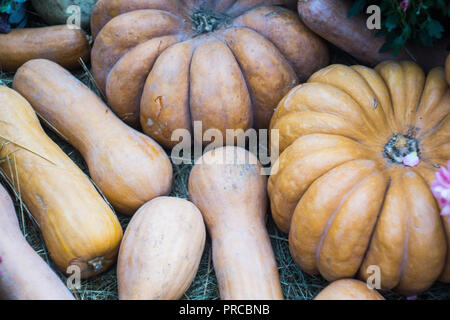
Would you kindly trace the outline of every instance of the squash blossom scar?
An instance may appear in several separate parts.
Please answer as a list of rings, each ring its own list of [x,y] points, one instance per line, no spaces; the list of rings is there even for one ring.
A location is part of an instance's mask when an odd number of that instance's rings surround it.
[[[404,164],[402,165],[413,167],[419,164],[420,161],[419,156],[419,148],[418,141],[412,137],[407,135],[397,134],[390,139],[384,148],[384,155],[392,161],[397,164]]]
[[[405,166],[408,166],[413,167],[419,164],[420,161],[418,156],[417,153],[418,152],[413,152],[403,157],[402,162]]]

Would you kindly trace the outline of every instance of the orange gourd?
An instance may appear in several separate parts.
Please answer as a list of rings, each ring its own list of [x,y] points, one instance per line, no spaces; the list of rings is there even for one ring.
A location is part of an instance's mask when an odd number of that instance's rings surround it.
[[[172,177],[172,165],[164,150],[153,140],[147,136],[127,126],[106,106],[98,96],[67,71],[55,63],[42,59],[36,59],[28,62],[21,67],[14,76],[13,87],[25,97],[39,114],[54,129],[60,134],[82,154],[87,163],[91,177],[111,204],[121,213],[131,215],[147,201],[170,192]]]
[[[91,56],[93,74],[100,88],[106,95],[108,103],[121,119],[134,126],[141,124],[144,132],[166,147],[173,147],[179,141],[172,141],[172,131],[182,128],[190,132],[194,121],[202,121],[203,131],[213,128],[225,133],[225,129],[267,128],[274,108],[286,92],[314,72],[328,63],[328,50],[323,41],[305,27],[295,12],[278,5],[293,1],[275,0],[222,0],[218,1],[138,0],[111,1],[99,0],[92,12],[91,29],[95,40]]]
[[[375,289],[368,288],[367,284],[361,281],[356,280],[352,279],[343,279],[334,282],[330,284],[321,291],[313,300],[385,300],[382,295],[378,293]]]
[[[55,26],[36,28],[29,28],[13,29],[7,34],[0,34],[0,70],[10,72],[15,72],[21,65],[30,60],[39,58],[44,59],[49,59],[69,69],[77,69],[81,67],[79,60],[81,58],[86,64],[89,60],[90,46],[85,34],[82,30],[76,29],[71,29],[66,25]]]
[[[226,300],[269,299],[283,299],[276,262],[265,224],[267,208],[266,189],[266,177],[261,174],[262,168],[256,157],[243,148],[229,147],[223,147],[208,152],[198,159],[189,177],[189,195],[192,202],[199,208],[202,213],[212,240],[212,250],[214,267],[218,281],[221,298]]]
[[[40,227],[47,248],[53,261],[63,272],[67,272],[68,266],[78,266],[82,277],[85,278],[103,272],[115,262],[122,236],[122,228],[116,216],[88,178],[58,146],[45,134],[31,105],[17,92],[4,86],[0,86],[0,168],[14,187]]]
[[[202,216],[199,210],[190,202],[183,199],[168,197],[159,197],[150,201],[140,208],[133,217],[125,232],[119,254],[117,271],[119,299],[124,300],[173,300],[181,298],[192,282],[197,272],[205,244],[206,232]]]
[[[320,274],[330,281],[359,275],[363,280],[368,278],[368,266],[375,265],[380,267],[382,289],[391,289],[409,295],[424,291],[442,274],[442,280],[450,281],[447,249],[449,241],[449,222],[439,216],[440,210],[430,190],[435,172],[450,159],[450,91],[442,68],[435,68],[426,76],[419,66],[411,62],[385,61],[373,69],[362,66],[331,65],[313,74],[307,82],[293,89],[280,103],[271,121],[271,130],[279,129],[280,140],[271,142],[272,149],[279,147],[281,154],[273,168],[268,187],[273,218],[280,229],[289,233],[290,251],[296,263],[309,274]]]

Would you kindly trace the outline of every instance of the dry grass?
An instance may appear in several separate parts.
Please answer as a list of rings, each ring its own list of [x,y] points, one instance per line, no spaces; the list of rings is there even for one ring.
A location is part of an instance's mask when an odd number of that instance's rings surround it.
[[[326,281],[319,276],[311,276],[304,273],[296,266],[290,255],[286,235],[280,232],[269,217],[268,229],[278,265],[283,292],[286,299],[297,299],[304,300],[311,299],[326,285]],[[208,239],[196,278],[189,289],[184,295],[183,299],[201,300],[206,299],[219,299],[218,287],[212,263],[210,239]],[[101,275],[81,281],[81,290],[73,293],[80,299],[87,300],[104,300],[117,299],[117,290],[116,271],[114,267]],[[55,267],[50,258],[38,227],[32,218],[21,205],[21,200],[16,198],[16,207],[21,228],[27,240],[36,251],[58,274],[65,281],[65,276]],[[187,182],[192,165],[174,165],[174,182],[170,196],[188,198]],[[84,172],[88,173],[87,167],[82,157],[74,148],[53,132],[46,129],[48,134],[70,157]],[[422,299],[450,299],[450,285],[438,283],[418,298]],[[357,63],[351,57],[332,47],[332,62],[350,64]],[[83,69],[73,74],[97,93],[87,69]],[[13,74],[0,72],[0,83],[11,87]],[[399,295],[392,292],[383,292],[384,296],[391,299],[404,299]],[[39,26],[43,24],[37,16],[32,15],[30,26]],[[120,216],[119,220],[125,229],[130,218]]]

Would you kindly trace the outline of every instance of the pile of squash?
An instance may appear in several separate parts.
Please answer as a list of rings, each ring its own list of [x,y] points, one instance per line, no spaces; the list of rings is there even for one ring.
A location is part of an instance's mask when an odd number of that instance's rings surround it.
[[[300,20],[292,0],[223,0],[219,1],[173,0],[99,0],[91,17],[92,51],[83,31],[59,26],[18,30],[0,36],[0,69],[15,72],[12,88],[0,85],[0,170],[5,184],[26,207],[38,225],[53,263],[64,273],[79,272],[81,279],[98,275],[117,263],[118,299],[180,299],[196,276],[208,232],[212,243],[212,257],[222,299],[283,299],[277,264],[266,227],[268,208],[277,227],[288,235],[291,257],[303,272],[321,275],[331,283],[315,299],[348,299],[383,300],[382,296],[359,279],[369,282],[373,265],[379,268],[381,290],[394,290],[409,297],[427,290],[436,281],[450,282],[450,221],[439,213],[444,209],[431,192],[436,173],[450,160],[450,54],[444,67],[432,68],[427,75],[419,65],[408,60],[392,61],[385,55],[364,56],[369,66],[330,64],[324,30],[315,28],[318,0],[299,3]],[[18,224],[14,206],[6,189],[0,186],[0,299],[75,299],[51,268],[27,244]],[[203,131],[214,128],[225,134],[226,129],[277,129],[279,140],[270,140],[270,148],[281,152],[267,179],[256,156],[243,148],[231,145],[209,150],[196,160],[188,180],[189,200],[169,196],[173,181],[172,163],[167,153],[179,142],[173,139],[174,130],[184,129],[192,133],[194,121],[202,122]],[[88,176],[44,132],[43,123],[80,152],[89,170]],[[77,68],[80,59],[86,63],[91,59],[92,75],[102,97],[93,92],[67,70]],[[124,231],[116,215],[127,215],[132,219]],[[16,48],[28,37],[34,38],[19,53]]]

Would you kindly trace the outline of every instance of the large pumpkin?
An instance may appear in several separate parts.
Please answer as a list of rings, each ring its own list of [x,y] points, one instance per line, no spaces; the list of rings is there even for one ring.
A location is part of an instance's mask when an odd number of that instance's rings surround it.
[[[444,267],[450,226],[446,219],[441,219],[439,207],[430,190],[436,169],[446,164],[450,156],[450,91],[442,68],[433,69],[427,76],[415,63],[386,61],[380,64],[374,69],[358,66],[331,65],[312,75],[308,82],[293,89],[280,103],[271,121],[271,129],[279,129],[280,138],[278,142],[281,154],[275,165],[268,186],[273,217],[280,229],[289,233],[290,251],[296,263],[305,271],[312,274],[320,273],[329,281],[358,275],[366,280],[372,272],[380,271],[382,289],[393,289],[406,294],[413,294],[425,290],[442,274],[441,280],[450,281],[450,266]],[[272,141],[272,148],[277,147],[277,141]]]
[[[137,126],[140,120],[144,132],[165,146],[170,147],[179,142],[171,140],[172,132],[177,129],[191,130],[193,121],[202,121],[203,132],[213,127],[224,133],[226,129],[267,128],[274,109],[283,96],[292,88],[328,62],[328,51],[324,42],[301,23],[296,13],[277,5],[292,2],[284,0],[190,0],[100,0],[92,12],[91,27],[95,40],[92,52],[92,69],[97,84],[106,95],[110,107],[128,124]]]

